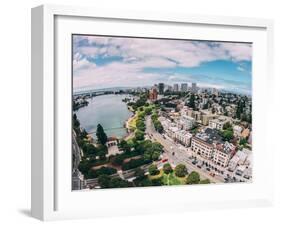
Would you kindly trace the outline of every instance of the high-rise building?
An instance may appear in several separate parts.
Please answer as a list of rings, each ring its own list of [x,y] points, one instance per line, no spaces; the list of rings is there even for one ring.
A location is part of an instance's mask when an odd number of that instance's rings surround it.
[[[192,83],[191,90],[191,92],[196,93],[197,91],[197,84],[196,83]]]
[[[173,86],[173,90],[174,92],[178,92],[179,90],[179,85],[178,84],[174,84]]]
[[[181,91],[183,92],[187,92],[188,88],[188,84],[186,83],[182,83],[181,86]]]
[[[164,83],[159,83],[158,86],[159,93],[160,95],[164,94]]]
[[[166,91],[172,91],[172,86],[168,85],[166,88]]]
[[[150,101],[156,101],[158,96],[158,92],[156,87],[154,85],[154,88],[153,86],[149,92],[149,97]]]

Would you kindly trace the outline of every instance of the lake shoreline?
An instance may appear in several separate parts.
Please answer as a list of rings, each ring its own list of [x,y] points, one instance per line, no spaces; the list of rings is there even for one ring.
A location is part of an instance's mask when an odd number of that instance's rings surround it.
[[[89,103],[87,106],[82,107],[77,110],[73,111],[77,116],[81,124],[81,129],[85,129],[90,136],[94,139],[96,139],[95,135],[96,125],[101,124],[109,137],[116,137],[119,139],[129,139],[132,135],[132,131],[129,126],[129,122],[135,117],[135,113],[130,108],[125,101],[122,101],[130,95],[126,94],[110,94],[93,97],[87,99]]]

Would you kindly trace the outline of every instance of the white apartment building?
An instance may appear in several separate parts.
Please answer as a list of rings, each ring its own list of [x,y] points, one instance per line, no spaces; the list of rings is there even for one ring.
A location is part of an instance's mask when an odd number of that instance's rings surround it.
[[[213,159],[214,163],[218,165],[218,166],[227,167],[229,162],[231,158],[235,153],[235,149],[236,150],[234,145],[228,142],[226,142],[222,144],[217,144],[214,150],[213,157]]]
[[[215,129],[222,130],[224,125],[228,122],[231,122],[231,119],[229,117],[223,116],[222,116],[218,117],[219,118],[209,120],[209,126],[211,129]]]
[[[241,136],[241,135],[243,128],[240,126],[237,125],[233,126],[233,131],[235,136]]]
[[[206,141],[203,137],[199,137],[197,134],[196,136],[192,138],[191,144],[191,148],[194,154],[193,157],[202,157],[207,160],[211,160],[212,155],[213,151],[213,145]]]
[[[166,132],[169,137],[174,138],[175,138],[176,131],[177,133],[179,130],[180,129],[176,126],[171,126],[171,128],[170,126]]]
[[[175,132],[174,139],[180,143],[187,147],[189,147],[191,143],[192,134],[189,133],[189,132],[182,130]]]
[[[220,169],[224,168],[228,166],[229,161],[235,153],[236,149],[234,145],[230,143],[226,142],[223,142],[222,139],[219,134],[215,130],[208,128],[203,132],[196,135],[197,136],[192,137],[191,144],[192,156],[206,163],[210,166],[214,168]]]
[[[178,120],[178,126],[185,130],[189,130],[193,128],[194,127],[196,123],[195,119],[187,115],[183,115],[180,118],[179,122]]]

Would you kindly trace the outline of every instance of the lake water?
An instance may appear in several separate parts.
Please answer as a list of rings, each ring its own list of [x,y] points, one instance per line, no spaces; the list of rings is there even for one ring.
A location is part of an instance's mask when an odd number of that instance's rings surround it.
[[[129,95],[115,95],[104,95],[91,98],[93,99],[88,99],[89,103],[88,106],[83,107],[79,109],[76,113],[77,117],[79,120],[82,127],[95,138],[95,134],[98,123],[102,125],[107,136],[115,136],[119,138],[124,137],[127,133],[126,128],[124,128],[124,124],[128,118],[132,116],[132,112],[129,111],[126,104],[121,100]]]

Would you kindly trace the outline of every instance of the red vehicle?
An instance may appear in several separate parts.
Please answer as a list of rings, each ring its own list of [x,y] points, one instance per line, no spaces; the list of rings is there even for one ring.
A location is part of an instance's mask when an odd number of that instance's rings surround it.
[[[168,161],[168,159],[163,159],[162,162],[163,163]]]

